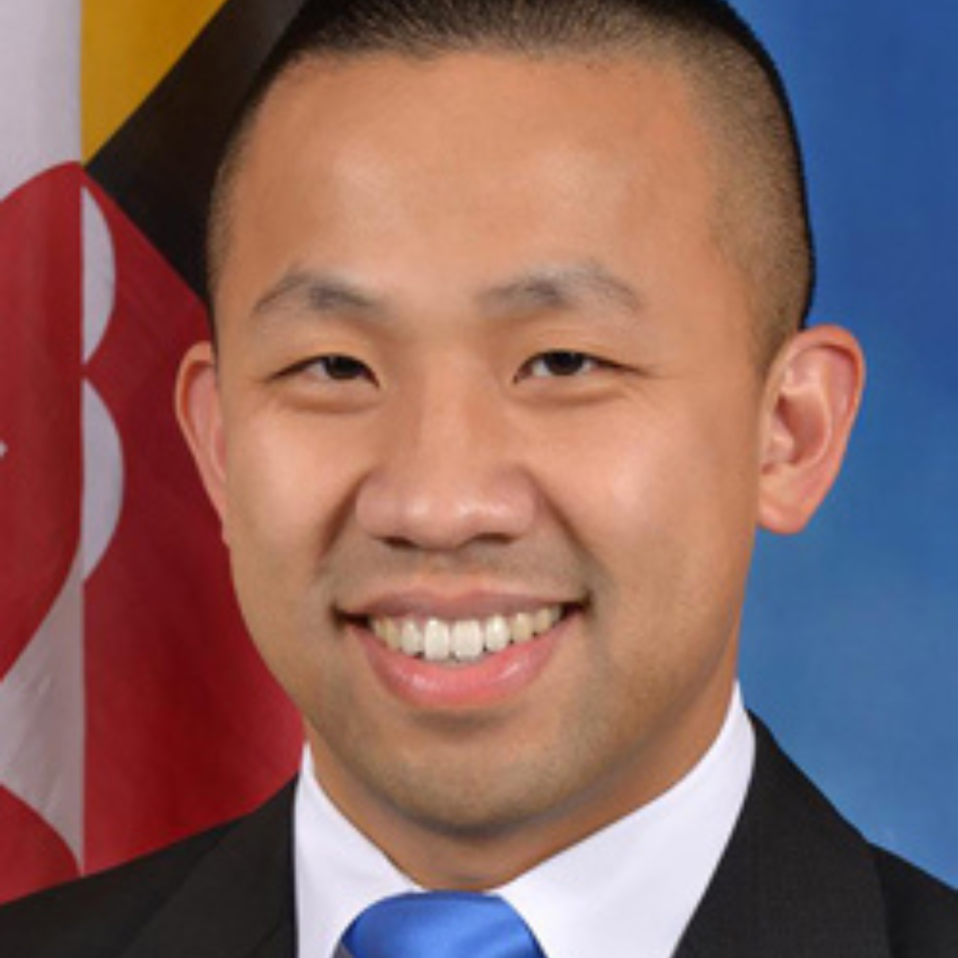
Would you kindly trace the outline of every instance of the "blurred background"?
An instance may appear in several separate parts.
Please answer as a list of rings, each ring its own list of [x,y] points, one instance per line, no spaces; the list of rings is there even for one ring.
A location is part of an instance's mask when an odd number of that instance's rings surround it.
[[[909,7],[893,0],[741,0],[739,6],[778,59],[791,91],[806,151],[821,270],[814,320],[846,324],[860,338],[869,361],[869,380],[863,411],[843,475],[821,513],[803,536],[789,539],[760,538],[745,628],[744,684],[748,703],[770,724],[796,759],[869,837],[902,853],[946,879],[958,884],[958,484],[958,57],[958,7],[946,0]]]

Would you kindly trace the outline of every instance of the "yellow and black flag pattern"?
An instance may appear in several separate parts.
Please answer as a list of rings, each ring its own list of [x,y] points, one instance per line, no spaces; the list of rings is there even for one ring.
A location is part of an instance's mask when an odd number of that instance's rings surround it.
[[[85,149],[89,174],[106,190],[197,292],[202,288],[202,235],[205,206],[218,155],[232,119],[256,70],[294,15],[300,0],[125,0],[96,0],[90,4],[84,27]]]

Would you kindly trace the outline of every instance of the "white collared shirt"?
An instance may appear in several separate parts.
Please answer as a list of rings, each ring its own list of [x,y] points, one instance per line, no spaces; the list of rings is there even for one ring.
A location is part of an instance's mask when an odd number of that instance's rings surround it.
[[[549,859],[497,890],[525,919],[549,958],[670,958],[717,868],[743,805],[754,763],[755,743],[753,731],[737,688],[722,730],[705,756],[684,778],[659,798]],[[361,911],[380,899],[420,889],[338,811],[319,786],[307,748],[296,795],[294,814],[294,859],[299,958],[331,958],[342,934]]]

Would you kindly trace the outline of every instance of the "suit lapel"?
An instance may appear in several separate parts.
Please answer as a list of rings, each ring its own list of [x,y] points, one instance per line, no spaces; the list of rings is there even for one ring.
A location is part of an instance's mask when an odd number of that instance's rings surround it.
[[[294,958],[295,936],[291,824],[293,786],[289,786],[256,812],[225,831],[222,839],[201,861],[166,903],[159,906],[154,917],[121,958],[182,958],[187,955],[208,958]]]
[[[766,729],[756,721],[757,743],[756,769],[743,812],[721,864],[675,955],[679,958],[889,958],[882,896],[871,850],[858,833],[842,819],[815,788],[781,752]]]
[[[768,732],[756,721],[758,751],[753,779],[740,820],[717,872],[674,956],[679,958],[892,958],[886,934],[881,890],[871,850],[777,747]],[[293,789],[291,785],[255,814],[231,827],[157,913],[121,958],[292,958],[296,955],[291,825]],[[351,958],[346,952],[338,952],[335,958]]]
[[[281,920],[270,934],[265,938],[249,953],[249,958],[294,958],[296,946],[295,922],[290,916],[290,920]]]

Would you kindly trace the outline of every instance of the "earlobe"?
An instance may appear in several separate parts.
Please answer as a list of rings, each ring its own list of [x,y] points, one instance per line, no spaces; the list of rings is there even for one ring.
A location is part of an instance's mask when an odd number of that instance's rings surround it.
[[[177,418],[212,503],[225,527],[225,446],[222,411],[214,352],[211,342],[200,342],[191,347],[181,362],[175,392],[175,403]]]
[[[865,377],[863,352],[854,337],[846,330],[832,326],[819,326],[799,333],[785,346],[769,374],[762,453],[758,519],[763,529],[787,535],[801,531],[819,507],[840,472],[851,430],[858,411]]]

